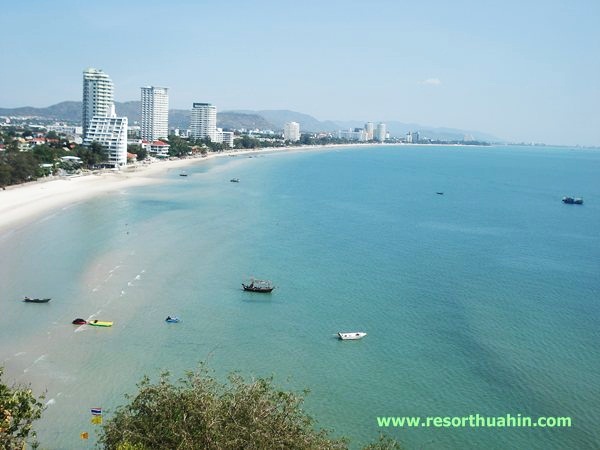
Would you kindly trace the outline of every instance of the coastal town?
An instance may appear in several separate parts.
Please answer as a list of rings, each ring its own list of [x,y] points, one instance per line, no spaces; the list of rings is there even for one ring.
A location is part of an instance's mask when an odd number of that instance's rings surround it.
[[[50,176],[67,176],[92,170],[107,169],[122,170],[128,166],[160,160],[205,156],[210,153],[238,150],[361,143],[426,144],[486,144],[466,134],[462,140],[443,140],[424,137],[420,131],[411,131],[399,136],[391,135],[384,122],[366,122],[364,126],[332,131],[314,129],[303,131],[303,124],[292,120],[282,123],[281,129],[275,126],[248,128],[244,121],[260,125],[252,114],[237,113],[233,114],[237,121],[225,120],[226,127],[219,127],[219,118],[216,105],[205,102],[192,102],[192,107],[187,113],[185,119],[169,124],[169,87],[141,86],[139,109],[132,118],[116,111],[114,99],[115,85],[109,75],[100,69],[90,68],[83,71],[81,120],[63,120],[59,117],[46,117],[34,114],[0,114],[0,186],[4,187]]]

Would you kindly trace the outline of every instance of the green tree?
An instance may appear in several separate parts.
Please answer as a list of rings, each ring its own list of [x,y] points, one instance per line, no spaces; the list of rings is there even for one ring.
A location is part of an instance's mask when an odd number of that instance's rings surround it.
[[[10,387],[4,384],[2,380],[3,368],[0,368],[0,448],[8,450],[18,449],[22,449],[27,439],[31,438],[35,439],[35,433],[32,429],[33,422],[41,417],[44,407],[40,401],[44,397],[36,398],[28,387],[16,386]]]
[[[21,134],[22,138],[31,137],[33,136],[33,131],[27,128],[26,129],[25,128]]]
[[[9,165],[4,161],[0,158],[0,187],[3,187],[11,184],[11,169]]]
[[[299,142],[302,145],[313,145],[315,142],[314,138],[309,134],[301,134],[301,136]]]
[[[337,439],[330,437],[330,430],[316,430],[314,420],[302,410],[304,395],[278,390],[273,384],[272,378],[261,378],[247,382],[237,374],[229,375],[227,383],[219,383],[202,365],[198,371],[190,372],[176,383],[171,383],[169,373],[163,373],[155,385],[146,377],[138,384],[139,392],[132,396],[126,396],[130,404],[119,407],[112,418],[103,425],[99,442],[107,449],[209,449],[303,449],[347,449],[347,440],[343,438]],[[367,448],[371,450],[395,450],[399,448],[388,445],[394,441],[388,439],[379,441],[389,446],[381,446],[379,442]]]
[[[39,163],[35,156],[30,152],[12,152],[6,154],[3,158],[4,163],[9,167],[10,178],[8,184],[16,184],[34,180],[40,173]]]
[[[138,161],[142,161],[147,158],[148,154],[147,150],[143,147],[139,145],[135,144],[129,144],[127,150],[130,153],[132,153],[137,155],[137,159]]]
[[[59,136],[57,132],[53,131],[49,131],[46,135],[46,138],[49,139],[59,139]]]
[[[54,163],[58,156],[58,152],[57,149],[52,148],[45,144],[40,145],[36,145],[33,149],[33,153],[36,157],[40,163]]]
[[[186,140],[180,137],[171,135],[168,140],[170,146],[169,149],[169,156],[181,157],[189,154],[192,150],[190,143]]]
[[[261,142],[257,139],[251,137],[247,135],[243,135],[243,136],[234,140],[234,148],[239,148],[246,149],[257,148],[261,147]]]
[[[76,149],[76,154],[82,161],[85,166],[89,168],[101,163],[107,161],[108,157],[104,148],[100,143],[96,142],[92,142],[89,147],[81,146]]]

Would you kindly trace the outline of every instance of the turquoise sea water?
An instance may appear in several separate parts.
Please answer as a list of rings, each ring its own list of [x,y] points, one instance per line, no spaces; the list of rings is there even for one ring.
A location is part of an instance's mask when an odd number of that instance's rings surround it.
[[[166,182],[110,194],[49,214],[24,228],[0,235],[0,359],[8,378],[32,384],[37,391],[47,390],[48,409],[37,427],[44,449],[86,448],[78,433],[91,430],[90,407],[115,408],[145,373],[155,377],[164,368],[178,375],[206,359],[219,375],[235,369],[246,375],[274,375],[276,384],[293,389],[311,388],[305,407],[323,425],[351,438],[356,447],[378,436],[377,416],[436,416],[491,415],[572,416],[571,429],[389,429],[408,449],[505,448],[583,449],[600,447],[600,347],[600,152],[581,149],[407,146],[340,149],[212,160],[187,168],[188,178],[174,170],[163,175]],[[251,276],[271,278],[278,287],[270,297],[242,292],[240,283]],[[112,328],[76,328],[70,320],[92,316],[116,322]],[[340,342],[333,337],[337,331],[366,330],[369,335],[359,342]],[[24,295],[53,297],[52,303],[38,306],[17,301]],[[584,196],[583,206],[561,204],[563,195]],[[169,314],[183,317],[182,324],[168,325],[162,321]]]

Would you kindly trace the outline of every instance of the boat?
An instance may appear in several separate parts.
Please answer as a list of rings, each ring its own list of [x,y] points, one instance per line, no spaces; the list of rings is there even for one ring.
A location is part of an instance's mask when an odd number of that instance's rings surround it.
[[[234,178],[230,179],[230,182],[238,183],[240,182],[239,178]]]
[[[171,317],[172,316],[166,316],[168,317],[164,320],[168,323],[178,323],[182,320],[181,319],[175,316]]]
[[[52,299],[50,298],[31,298],[26,296],[23,300],[24,302],[39,303],[47,303]]]
[[[576,198],[565,196],[567,197],[563,197],[562,202],[566,204],[579,204],[579,205],[583,204],[583,198]]]
[[[189,175],[184,171],[180,173],[179,176],[186,177]]]
[[[114,324],[113,323],[112,321],[105,321],[93,320],[89,322],[88,321],[88,325],[102,327],[110,327]]]
[[[337,334],[340,340],[356,340],[361,339],[366,336],[367,336],[367,332],[338,332]]]
[[[437,195],[444,195],[444,192],[436,192]]]
[[[79,318],[77,318],[72,321],[72,324],[79,325],[83,325],[87,324],[87,321],[85,319]]]
[[[250,284],[246,284],[242,283],[242,288],[243,286],[244,291],[258,292],[263,293],[269,293],[273,291],[274,287],[270,281],[266,280],[256,280],[252,279]]]

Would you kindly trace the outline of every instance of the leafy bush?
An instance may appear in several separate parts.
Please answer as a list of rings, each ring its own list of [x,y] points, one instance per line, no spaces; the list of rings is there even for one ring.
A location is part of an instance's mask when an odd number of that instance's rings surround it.
[[[171,383],[169,373],[163,373],[155,385],[146,377],[138,384],[139,392],[132,396],[126,396],[130,403],[116,410],[114,417],[105,423],[99,441],[106,449],[127,450],[162,449],[290,449],[334,450],[347,448],[347,439],[341,438],[337,439],[330,437],[330,431],[315,429],[315,421],[301,409],[305,395],[278,390],[273,384],[272,378],[261,378],[247,382],[239,375],[233,374],[228,377],[228,383],[219,383],[202,365],[198,371],[190,372],[176,384]],[[400,448],[396,441],[381,437],[378,442],[371,444],[367,449],[396,450]]]

